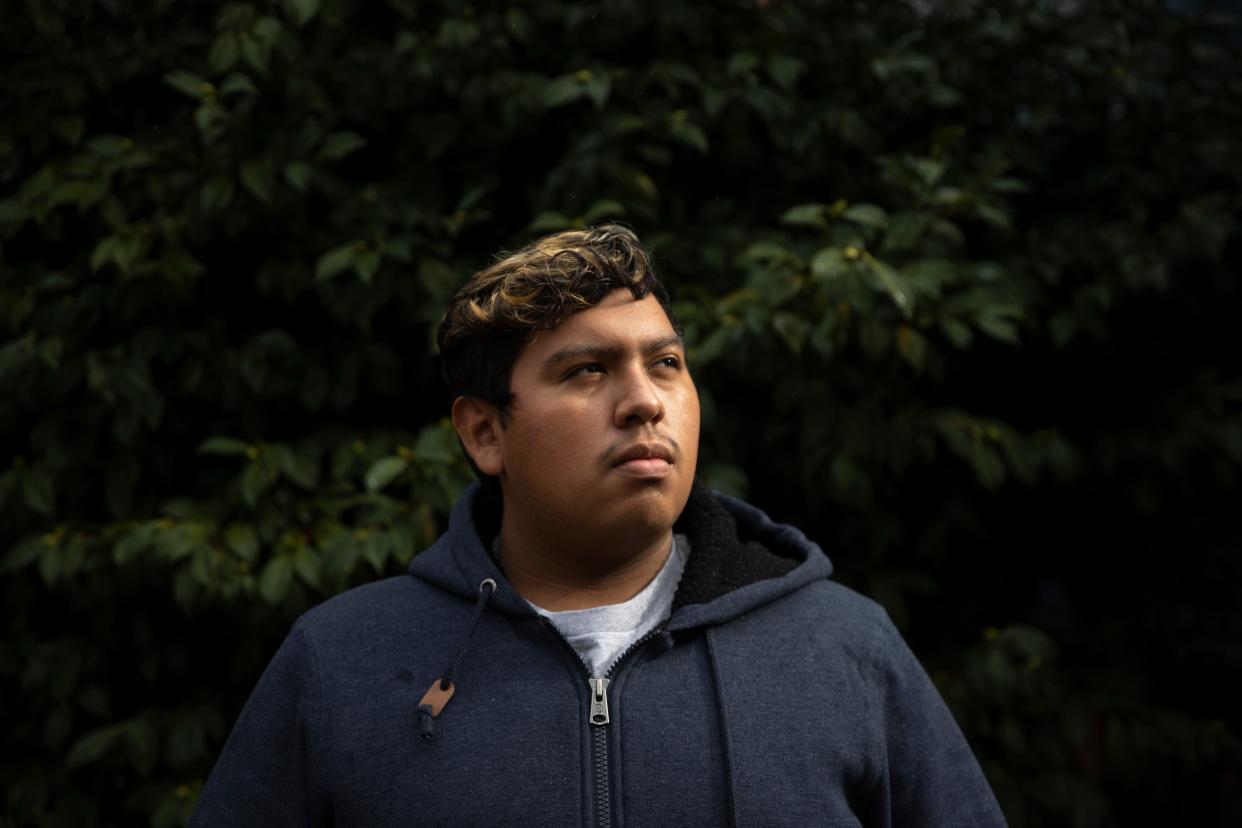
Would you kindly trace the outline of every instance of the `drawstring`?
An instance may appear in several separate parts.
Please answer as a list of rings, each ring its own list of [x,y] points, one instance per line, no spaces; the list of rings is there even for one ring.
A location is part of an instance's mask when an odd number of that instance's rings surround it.
[[[452,676],[460,659],[464,652],[467,645],[477,626],[484,608],[488,600],[497,588],[496,582],[489,577],[480,583],[479,595],[468,629],[447,669],[443,673],[440,682],[441,691],[447,691],[452,684]]]
[[[455,691],[455,687],[452,680],[454,672],[478,624],[486,604],[497,588],[496,580],[487,577],[479,585],[479,595],[468,628],[448,666],[427,691],[419,704],[419,729],[421,737],[426,741],[434,737],[435,719],[448,703]]]
[[[716,655],[714,640],[715,628],[709,626],[706,630],[706,640],[712,678],[714,683],[723,744],[723,756],[725,764],[725,776],[729,825],[736,828],[737,823],[731,743],[728,727],[728,722],[719,667]]]

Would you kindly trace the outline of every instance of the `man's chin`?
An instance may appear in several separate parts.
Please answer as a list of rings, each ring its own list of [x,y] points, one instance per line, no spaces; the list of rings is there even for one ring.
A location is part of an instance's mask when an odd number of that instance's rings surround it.
[[[673,486],[673,481],[665,481],[663,485],[638,486],[638,490],[620,498],[614,503],[615,509],[610,510],[615,518],[612,531],[624,534],[642,534],[654,537],[670,532],[684,507],[689,494],[689,487]]]

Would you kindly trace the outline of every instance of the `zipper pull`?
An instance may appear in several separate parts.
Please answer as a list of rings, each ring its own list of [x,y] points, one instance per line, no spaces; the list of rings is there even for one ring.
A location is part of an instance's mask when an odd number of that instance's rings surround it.
[[[591,689],[591,700],[589,718],[590,723],[596,725],[607,725],[610,721],[607,697],[607,688],[609,684],[609,680],[605,678],[591,678],[588,682]]]

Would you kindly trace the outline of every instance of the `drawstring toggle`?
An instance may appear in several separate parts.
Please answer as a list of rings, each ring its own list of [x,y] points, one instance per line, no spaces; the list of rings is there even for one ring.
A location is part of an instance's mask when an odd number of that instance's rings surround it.
[[[426,740],[434,739],[435,721],[451,699],[455,691],[455,686],[452,680],[455,669],[466,647],[476,628],[486,603],[497,588],[496,581],[488,577],[479,584],[479,596],[468,628],[448,668],[433,683],[421,699],[418,707],[420,736]]]

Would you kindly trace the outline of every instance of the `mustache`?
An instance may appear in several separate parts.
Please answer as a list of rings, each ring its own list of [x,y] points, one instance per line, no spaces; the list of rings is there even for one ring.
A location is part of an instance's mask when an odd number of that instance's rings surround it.
[[[599,456],[599,461],[609,466],[613,466],[630,459],[649,456],[664,456],[674,463],[680,462],[682,455],[682,451],[677,441],[670,437],[653,437],[619,440],[607,447]],[[631,452],[633,456],[627,457]]]

